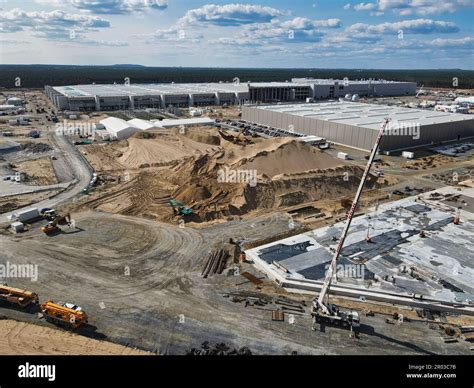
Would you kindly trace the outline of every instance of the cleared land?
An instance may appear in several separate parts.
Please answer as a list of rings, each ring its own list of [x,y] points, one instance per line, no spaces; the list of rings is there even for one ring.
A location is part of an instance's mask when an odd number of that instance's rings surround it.
[[[108,342],[87,338],[73,333],[50,328],[7,319],[5,320],[0,320],[0,330],[3,334],[0,338],[0,355],[146,355],[150,353],[141,350],[129,348]]]
[[[234,302],[222,295],[231,291],[245,291],[260,292],[242,276],[227,276],[227,272],[203,280],[201,272],[210,249],[223,246],[231,237],[254,241],[288,231],[288,217],[283,215],[266,216],[248,221],[234,221],[198,229],[181,228],[146,220],[123,216],[92,212],[73,215],[79,229],[48,238],[35,227],[20,237],[0,235],[0,262],[23,263],[35,263],[39,265],[39,280],[33,284],[29,279],[17,279],[14,285],[38,291],[41,300],[50,298],[77,303],[88,313],[90,325],[77,332],[82,335],[162,354],[184,354],[190,347],[199,347],[205,341],[216,343],[223,342],[237,348],[247,345],[254,354],[289,354],[293,351],[303,354],[460,354],[469,352],[467,343],[444,344],[439,328],[433,329],[423,322],[411,322],[398,327],[385,323],[386,316],[364,317],[360,340],[349,341],[347,331],[339,328],[327,328],[325,333],[311,331],[311,321],[307,307],[305,315],[296,315],[296,324],[271,321],[271,312]],[[13,309],[0,308],[0,313],[11,318],[48,327],[53,327],[33,314]],[[305,299],[308,307],[312,297],[288,294],[265,280],[264,294],[283,294],[297,300]],[[249,271],[262,278],[249,264],[243,264],[241,271]]]
[[[20,172],[24,173],[26,175],[25,179],[28,184],[41,185],[52,185],[58,183],[51,161],[52,160],[48,157],[25,161],[14,164],[14,170]]]

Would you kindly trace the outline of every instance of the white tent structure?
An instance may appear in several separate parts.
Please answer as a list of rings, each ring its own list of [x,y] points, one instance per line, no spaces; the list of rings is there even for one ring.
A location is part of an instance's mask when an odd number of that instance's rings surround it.
[[[196,117],[198,118],[180,119],[167,119],[154,121],[155,125],[163,128],[167,128],[179,126],[208,125],[215,125],[215,120],[211,119],[207,117]]]
[[[108,133],[110,134],[111,138],[114,138],[118,140],[122,140],[128,138],[137,132],[141,131],[141,129],[126,121],[119,118],[111,117],[101,120],[100,123],[104,125]]]
[[[140,129],[145,131],[150,130],[161,129],[163,128],[150,121],[141,119],[134,118],[136,119],[129,120],[128,123]]]

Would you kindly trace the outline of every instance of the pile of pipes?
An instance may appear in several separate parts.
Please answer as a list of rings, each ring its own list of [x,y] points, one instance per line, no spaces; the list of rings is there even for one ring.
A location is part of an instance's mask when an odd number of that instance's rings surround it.
[[[238,348],[240,349],[231,348],[224,343],[219,343],[212,346],[206,341],[201,345],[201,349],[192,348],[186,352],[186,355],[197,356],[207,355],[212,356],[217,356],[240,355],[238,356],[253,355],[250,349],[246,347]]]
[[[226,267],[229,255],[224,249],[221,249],[210,253],[204,267],[201,275],[206,279],[209,275],[216,274],[221,274]]]
[[[259,293],[248,291],[236,291],[223,294],[224,297],[228,297],[233,303],[244,303],[246,307],[253,306],[261,310],[273,311],[277,310],[292,314],[303,315],[305,312],[306,303],[304,300],[300,301],[296,301],[283,296],[274,297]]]

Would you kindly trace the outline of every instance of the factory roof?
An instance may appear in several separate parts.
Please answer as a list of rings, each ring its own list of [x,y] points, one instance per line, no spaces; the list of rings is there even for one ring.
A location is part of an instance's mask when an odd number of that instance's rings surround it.
[[[313,84],[328,85],[332,85],[336,83],[341,84],[355,85],[376,84],[384,84],[405,83],[412,83],[414,82],[393,81],[381,79],[368,79],[354,80],[342,79],[344,80],[338,79],[327,79],[305,78],[292,78],[292,82],[296,83],[305,84]]]
[[[66,86],[54,87],[54,90],[68,97],[75,98],[73,97],[116,96],[142,96],[167,94],[171,95],[194,94],[234,93],[245,93],[249,91],[249,87],[303,87],[308,87],[308,85],[303,83],[279,82],[262,82],[252,83],[248,82],[234,83],[185,83],[139,84],[132,84],[128,85],[122,84],[95,84]]]
[[[128,85],[120,84],[114,84],[110,85],[100,84],[81,85],[54,87],[56,91],[68,97],[80,97],[107,96],[140,96],[170,94],[204,94],[248,92],[248,84],[226,83],[193,83],[181,84],[169,83],[167,84],[132,84]]]
[[[474,120],[472,116],[464,114],[458,114],[418,109],[363,103],[358,103],[346,101],[339,102],[319,103],[276,105],[264,105],[254,106],[254,108],[267,111],[278,112],[298,116],[349,125],[373,129],[379,129],[381,123],[385,117],[390,117],[393,122],[404,123],[415,123],[421,126],[428,125],[469,120]]]

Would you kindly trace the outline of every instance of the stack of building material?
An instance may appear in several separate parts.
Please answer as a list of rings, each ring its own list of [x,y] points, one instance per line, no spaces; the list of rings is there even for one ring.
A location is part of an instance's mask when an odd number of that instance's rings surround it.
[[[216,274],[222,274],[227,262],[229,255],[225,250],[221,249],[211,253],[208,257],[202,272],[202,276],[206,279],[209,275]]]

